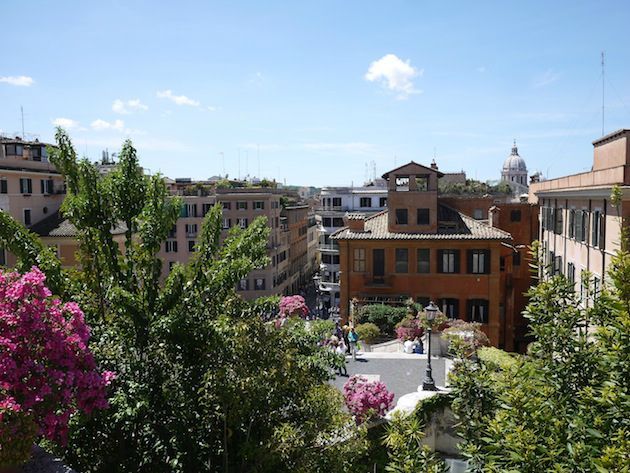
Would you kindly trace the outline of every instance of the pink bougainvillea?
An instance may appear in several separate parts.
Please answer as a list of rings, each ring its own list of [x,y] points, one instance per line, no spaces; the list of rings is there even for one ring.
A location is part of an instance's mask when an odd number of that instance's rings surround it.
[[[416,318],[406,318],[398,324],[395,330],[398,339],[402,341],[408,340],[412,340],[423,335],[424,330],[421,324],[421,321]]]
[[[304,297],[297,295],[292,296],[288,296],[282,297],[279,305],[280,315],[285,317],[290,316],[299,316],[304,318],[308,315],[309,311],[305,301]]]
[[[357,375],[353,375],[345,384],[343,389],[345,402],[349,410],[355,417],[356,422],[359,424],[376,417],[383,417],[393,406],[394,393],[388,391],[384,383],[377,381],[370,382],[364,377]]]
[[[107,409],[106,386],[115,378],[112,372],[97,372],[93,356],[87,346],[90,331],[84,320],[84,314],[76,303],[62,303],[59,299],[52,297],[50,290],[45,286],[45,275],[34,266],[28,273],[21,275],[16,272],[0,272],[0,461],[9,447],[3,440],[19,435],[28,436],[40,435],[62,444],[66,442],[69,417],[78,410],[90,414],[94,409]],[[24,428],[15,432],[16,425],[35,425],[34,433]]]

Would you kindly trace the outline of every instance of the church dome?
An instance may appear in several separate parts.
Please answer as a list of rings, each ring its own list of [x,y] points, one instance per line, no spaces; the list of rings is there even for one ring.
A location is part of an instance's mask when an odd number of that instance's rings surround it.
[[[503,165],[503,172],[506,173],[517,171],[523,172],[527,172],[527,167],[525,162],[523,158],[519,156],[517,147],[515,141],[513,146],[512,151],[505,161]]]

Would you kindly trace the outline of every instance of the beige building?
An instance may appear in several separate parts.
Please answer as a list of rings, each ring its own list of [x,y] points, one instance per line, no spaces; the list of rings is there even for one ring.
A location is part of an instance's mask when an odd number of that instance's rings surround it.
[[[18,137],[10,138],[0,136],[0,211],[8,212],[12,217],[29,228],[33,225],[56,212],[62,203],[65,193],[65,188],[63,178],[49,161],[45,143],[24,140]],[[0,247],[0,265],[11,266],[15,264],[15,257]]]
[[[562,273],[575,283],[585,302],[596,294],[606,278],[606,271],[613,255],[620,246],[620,229],[623,222],[626,226],[630,217],[630,130],[622,129],[605,136],[593,142],[594,150],[593,166],[591,171],[538,182],[531,182],[529,190],[529,201],[540,205],[540,232],[539,237],[548,274]],[[619,185],[623,193],[623,200],[618,209],[609,202],[613,185]],[[581,283],[582,277],[588,271],[594,279],[592,293],[588,295]]]
[[[274,188],[240,188],[212,190],[206,187],[196,186],[191,181],[187,181],[186,186],[174,184],[178,181],[181,185],[183,180],[169,181],[168,183],[172,193],[180,195],[184,202],[181,215],[159,254],[165,263],[165,276],[175,263],[185,263],[194,252],[204,216],[216,202],[223,208],[223,239],[234,225],[246,229],[257,217],[262,216],[266,218],[271,231],[267,248],[272,263],[265,268],[254,271],[240,281],[237,289],[244,298],[249,300],[264,296],[287,293],[289,284],[290,260],[289,227],[281,216],[280,198],[284,193]]]

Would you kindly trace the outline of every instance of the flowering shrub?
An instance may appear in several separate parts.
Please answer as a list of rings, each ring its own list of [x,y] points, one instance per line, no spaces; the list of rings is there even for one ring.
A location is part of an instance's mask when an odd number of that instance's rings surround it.
[[[370,382],[364,377],[357,375],[353,375],[345,384],[343,389],[344,393],[345,402],[349,410],[354,416],[358,425],[372,418],[384,416],[393,406],[394,393],[389,392],[384,383],[377,381]]]
[[[449,327],[443,331],[445,339],[449,341],[449,351],[462,353],[469,357],[475,353],[478,348],[485,346],[490,346],[490,342],[487,336],[481,329],[481,324],[473,322],[467,322],[460,320],[454,320],[449,322]]]
[[[407,317],[397,324],[395,331],[396,335],[399,340],[404,341],[409,339],[412,340],[417,337],[421,337],[424,331],[421,320],[415,318]]]
[[[81,411],[88,414],[94,410],[107,408],[106,387],[115,376],[110,372],[99,373],[96,369],[94,359],[87,346],[89,329],[84,320],[84,315],[76,303],[63,303],[58,299],[52,297],[50,291],[45,285],[45,275],[34,266],[28,273],[21,275],[15,272],[0,272],[0,465],[23,461],[29,457],[31,445],[38,434],[65,445],[69,418],[74,412]]]
[[[297,295],[292,296],[288,296],[282,297],[279,307],[281,317],[282,316],[299,316],[304,318],[308,315],[309,311],[305,301],[304,297]]]

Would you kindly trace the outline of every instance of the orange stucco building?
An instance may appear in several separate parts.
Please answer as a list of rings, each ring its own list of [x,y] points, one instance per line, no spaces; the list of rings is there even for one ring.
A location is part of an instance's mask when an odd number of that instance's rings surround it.
[[[507,203],[491,206],[489,222],[477,220],[458,210],[455,205],[446,205],[438,195],[438,180],[442,174],[436,169],[412,162],[385,174],[388,185],[388,209],[368,217],[359,213],[347,214],[345,226],[330,237],[339,243],[340,258],[341,314],[346,321],[350,315],[350,301],[356,298],[360,304],[375,303],[401,304],[410,297],[425,306],[432,299],[448,317],[480,322],[493,345],[519,351],[525,348],[525,324],[519,314],[525,302],[522,294],[530,282],[524,254],[527,250],[516,244],[510,232],[500,228],[501,221],[505,227],[528,226],[536,211],[529,204]],[[530,241],[529,236],[519,235],[527,245]]]

